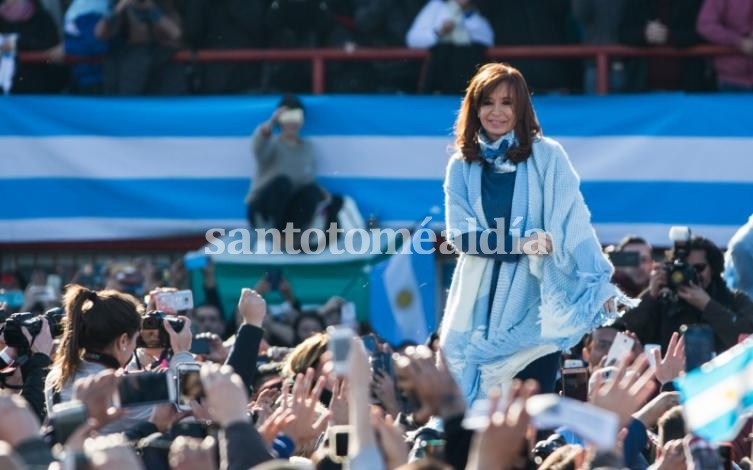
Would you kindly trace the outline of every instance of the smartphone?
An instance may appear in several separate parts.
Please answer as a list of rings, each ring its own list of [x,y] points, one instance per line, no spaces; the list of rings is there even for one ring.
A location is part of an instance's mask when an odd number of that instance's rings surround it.
[[[349,436],[352,430],[352,426],[348,425],[336,425],[329,428],[329,443],[328,447],[329,451],[329,455],[332,460],[339,463],[343,462],[348,457]]]
[[[273,269],[268,271],[266,275],[266,279],[270,286],[270,291],[274,292],[279,290],[280,282],[282,278],[282,271],[279,269]]]
[[[715,357],[715,342],[713,330],[709,325],[703,324],[694,324],[692,325],[681,325],[680,331],[684,338],[685,345],[686,367],[686,371],[694,370]]]
[[[657,344],[653,344],[649,343],[644,345],[644,352],[648,360],[649,364],[652,369],[655,369],[656,367],[655,359],[653,351],[658,350],[661,356],[661,345]]]
[[[351,328],[340,325],[327,327],[328,341],[328,349],[331,353],[334,367],[334,371],[336,375],[341,377],[347,375],[347,360],[352,340],[355,334]]]
[[[77,400],[67,402],[54,405],[50,414],[50,419],[53,424],[54,436],[56,442],[64,444],[75,430],[85,423],[88,417],[86,406]]]
[[[201,337],[194,337],[192,340],[190,351],[192,354],[206,355],[210,353],[210,344],[208,339]]]
[[[636,267],[640,266],[640,252],[622,252],[618,251],[609,253],[609,259],[613,266],[618,267]]]
[[[114,405],[119,408],[126,408],[130,407],[163,403],[175,402],[176,397],[175,382],[168,373],[148,372],[140,372],[138,373],[126,374],[122,376],[119,386],[114,395],[112,400]]]
[[[200,401],[205,396],[199,372],[201,366],[197,363],[183,363],[178,365],[176,370],[177,374],[176,377],[178,398],[176,404],[178,409],[184,411],[191,411],[190,402],[193,400]]]
[[[621,427],[618,416],[611,412],[586,403],[553,394],[534,395],[527,400],[525,406],[533,425],[539,429],[555,429],[561,426],[566,426],[576,434],[592,444],[598,449],[613,449],[617,441],[617,433]]]
[[[622,332],[618,332],[607,355],[605,366],[612,366],[623,360],[632,350],[634,345],[634,339]]]
[[[370,361],[373,375],[380,373],[392,378],[394,382],[394,371],[391,354],[387,352],[377,351],[371,355]]]
[[[589,375],[587,367],[566,367],[561,370],[562,380],[562,386],[563,396],[586,402],[588,398],[588,393]]]
[[[378,351],[378,342],[374,334],[367,334],[361,336],[364,346],[368,354],[371,355]]]
[[[166,313],[174,314],[183,311],[192,309],[194,305],[193,300],[193,295],[191,290],[180,290],[182,291],[170,292],[160,292],[155,295],[155,308]]]

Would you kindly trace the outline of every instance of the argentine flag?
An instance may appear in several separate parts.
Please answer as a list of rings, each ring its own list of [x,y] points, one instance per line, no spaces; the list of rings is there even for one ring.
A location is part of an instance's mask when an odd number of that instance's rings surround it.
[[[698,436],[715,443],[730,441],[736,437],[744,423],[744,417],[753,411],[753,340],[746,340],[683,377],[676,379],[674,383],[680,394],[688,429]]]
[[[376,333],[393,346],[398,346],[407,340],[422,344],[436,327],[436,271],[432,243],[422,241],[414,234],[410,240],[406,240],[397,252],[384,261],[372,267],[370,274],[370,323]],[[406,244],[411,244],[410,250]]]

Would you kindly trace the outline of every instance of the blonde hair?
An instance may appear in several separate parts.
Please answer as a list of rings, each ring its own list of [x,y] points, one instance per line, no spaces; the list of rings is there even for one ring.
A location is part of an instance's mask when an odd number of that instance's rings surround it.
[[[286,378],[294,378],[299,373],[305,373],[308,368],[315,368],[322,355],[326,352],[329,338],[326,333],[316,333],[297,345],[288,355],[284,361],[282,373]]]

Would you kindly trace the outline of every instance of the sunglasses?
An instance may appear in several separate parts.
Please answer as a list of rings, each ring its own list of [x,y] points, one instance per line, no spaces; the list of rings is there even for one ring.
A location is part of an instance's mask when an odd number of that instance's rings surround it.
[[[692,265],[698,274],[699,273],[704,272],[708,265],[707,263],[699,263],[697,264]]]

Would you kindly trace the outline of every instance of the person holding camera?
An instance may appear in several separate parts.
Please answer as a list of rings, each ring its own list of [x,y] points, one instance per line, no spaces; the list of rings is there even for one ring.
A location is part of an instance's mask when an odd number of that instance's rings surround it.
[[[65,321],[61,342],[54,364],[47,377],[45,384],[45,397],[48,410],[52,409],[54,404],[68,401],[72,398],[74,383],[79,379],[91,376],[107,369],[118,370],[126,367],[133,357],[142,326],[141,304],[133,296],[112,290],[94,291],[78,285],[69,285],[64,296]],[[181,333],[175,333],[168,322],[164,322],[174,353],[170,366],[181,360],[194,360],[188,351],[190,347],[190,320],[184,317],[177,317],[185,323]],[[121,431],[136,423],[148,419],[152,407],[145,409],[135,408],[133,412],[104,428],[105,432]]]
[[[720,353],[737,344],[740,335],[753,333],[753,301],[743,292],[729,289],[722,278],[724,263],[722,252],[713,242],[703,237],[695,236],[688,243],[686,255],[678,254],[679,250],[675,248],[670,254],[672,261],[663,265],[655,265],[650,277],[649,286],[641,296],[641,304],[626,312],[622,319],[627,328],[636,333],[642,342],[659,344],[665,352],[673,333],[680,330],[681,325],[707,324],[713,329],[716,353]],[[678,284],[675,279],[679,277],[678,261],[693,271],[694,276],[690,278],[688,270],[688,278]]]
[[[112,42],[104,67],[104,94],[118,95],[161,94],[183,94],[187,88],[184,71],[180,64],[172,63],[172,57],[176,49],[180,48],[183,33],[179,14],[172,0],[120,0],[111,2],[110,11],[96,24],[95,31],[96,38]]]
[[[9,345],[4,334],[2,343],[4,347],[0,353],[2,360],[6,365],[0,373],[0,388],[12,390],[20,390],[20,394],[29,404],[40,421],[44,421],[47,414],[44,393],[44,383],[51,361],[53,346],[53,337],[48,319],[42,315],[38,320],[41,324],[39,330],[30,332],[28,327],[23,325],[19,326],[22,333],[22,342],[16,345],[13,340]]]
[[[315,182],[316,159],[314,147],[310,141],[301,137],[300,132],[304,122],[304,107],[299,98],[290,94],[283,97],[270,119],[258,126],[252,135],[252,149],[256,163],[256,170],[246,199],[248,220],[252,228],[269,227],[281,231],[285,229],[288,223],[292,223],[293,227],[302,229],[311,222],[318,204],[323,200],[324,192]],[[279,128],[280,134],[274,135],[275,127]]]

